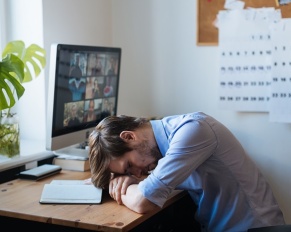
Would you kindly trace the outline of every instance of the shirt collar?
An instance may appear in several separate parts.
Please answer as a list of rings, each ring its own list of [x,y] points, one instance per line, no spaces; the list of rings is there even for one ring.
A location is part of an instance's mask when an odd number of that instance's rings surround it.
[[[162,120],[151,120],[150,122],[152,126],[153,132],[157,143],[160,151],[163,157],[166,153],[169,147],[168,139],[166,134],[165,129],[163,125]]]

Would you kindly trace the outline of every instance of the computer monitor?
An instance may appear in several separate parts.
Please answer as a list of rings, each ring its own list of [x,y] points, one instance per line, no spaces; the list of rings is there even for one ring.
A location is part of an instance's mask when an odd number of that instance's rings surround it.
[[[91,132],[98,123],[104,118],[110,115],[116,115],[117,111],[118,93],[120,74],[121,48],[111,47],[92,46],[63,44],[51,44],[50,61],[49,80],[47,106],[47,129],[46,148],[58,154],[77,155],[83,156],[87,154],[87,140]]]

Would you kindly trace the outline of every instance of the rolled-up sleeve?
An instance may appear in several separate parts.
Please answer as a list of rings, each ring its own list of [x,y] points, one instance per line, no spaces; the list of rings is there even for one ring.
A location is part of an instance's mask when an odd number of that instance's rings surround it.
[[[157,166],[149,176],[139,184],[139,189],[146,198],[157,205],[162,207],[166,201],[170,193],[189,177],[196,169],[200,165],[213,154],[217,145],[217,140],[215,134],[207,123],[203,118],[197,118],[190,115],[185,117],[173,118],[167,118],[162,121],[154,121],[152,125],[159,149],[164,157],[160,159]]]

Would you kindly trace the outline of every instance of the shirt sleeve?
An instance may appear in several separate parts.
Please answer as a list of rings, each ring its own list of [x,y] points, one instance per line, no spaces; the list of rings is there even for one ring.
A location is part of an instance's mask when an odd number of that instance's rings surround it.
[[[164,157],[160,159],[156,168],[146,179],[139,183],[139,189],[148,200],[161,207],[162,207],[171,192],[184,181],[206,160],[214,153],[217,145],[217,140],[214,132],[207,122],[202,119],[199,120],[191,118],[185,118],[178,124],[177,124],[168,137],[169,147]]]

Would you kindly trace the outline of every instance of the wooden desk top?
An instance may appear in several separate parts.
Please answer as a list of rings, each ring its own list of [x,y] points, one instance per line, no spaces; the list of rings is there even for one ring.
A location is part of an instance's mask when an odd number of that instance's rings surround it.
[[[23,180],[17,179],[6,183],[0,184],[0,216],[3,216],[33,221],[80,228],[89,230],[118,232],[129,231],[160,211],[161,210],[156,210],[148,214],[138,214],[121,205],[119,205],[110,197],[108,193],[103,193],[102,203],[98,205],[44,205],[39,203],[39,201],[44,184],[49,183],[54,179],[68,179],[83,180],[90,177],[90,172],[75,172],[62,170],[61,173],[52,176],[38,181]],[[169,199],[165,205],[164,208],[170,205],[183,197],[187,193],[180,191],[176,191]]]

